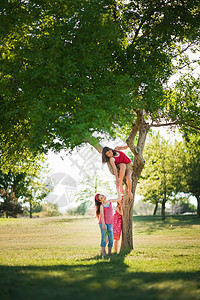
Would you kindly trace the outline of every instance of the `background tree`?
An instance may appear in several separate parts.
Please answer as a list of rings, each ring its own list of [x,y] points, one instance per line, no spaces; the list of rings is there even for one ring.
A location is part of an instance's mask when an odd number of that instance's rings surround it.
[[[179,162],[177,165],[176,172],[173,173],[174,186],[177,192],[182,192],[195,197],[197,201],[197,215],[200,216],[200,189],[199,185],[200,179],[200,140],[198,136],[191,134],[189,135],[185,135],[184,141],[181,143],[176,143],[174,150],[173,155]]]
[[[52,189],[52,187],[47,183],[46,178],[42,177],[40,172],[36,174],[30,174],[26,177],[24,194],[23,195],[23,202],[26,203],[26,202],[29,203],[29,210],[30,218],[32,218],[33,209],[46,198]]]
[[[10,194],[8,190],[5,190],[1,189],[0,192],[0,196],[3,200],[3,202],[0,202],[0,215],[3,215],[5,212],[6,218],[11,217],[12,217],[16,218],[18,214],[22,214],[23,213],[23,209],[20,203],[18,203],[18,199],[15,197],[15,193],[14,192],[10,192]]]
[[[11,216],[12,217],[17,217],[17,214],[21,214],[23,211],[22,207],[20,203],[18,203],[18,199],[22,194],[23,196],[25,174],[21,173],[22,174],[19,173],[15,174],[10,171],[6,174],[4,174],[1,170],[0,172],[0,197],[2,198],[3,202],[1,202],[0,207],[1,213],[5,213],[7,217]]]
[[[103,133],[113,138],[119,130],[127,132],[127,142],[134,156],[133,184],[132,191],[134,195],[138,180],[145,163],[142,155],[149,127],[176,124],[186,129],[186,125],[196,129],[200,127],[199,108],[196,97],[191,97],[195,85],[198,80],[191,77],[180,80],[181,85],[169,88],[167,84],[172,74],[183,67],[187,68],[191,63],[186,55],[186,49],[197,51],[199,46],[199,1],[167,1],[154,0],[130,1],[100,0],[94,1],[82,0],[36,1],[27,2],[17,0],[1,4],[1,23],[3,27],[1,33],[1,54],[2,60],[1,83],[1,121],[0,135],[17,135],[23,145],[35,152],[39,151],[46,152],[50,149],[74,148],[88,141],[100,150],[98,143]],[[133,249],[132,232],[132,214],[134,201],[125,196],[122,237],[122,249]],[[7,112],[2,121],[4,111]],[[199,91],[194,89],[194,95]]]
[[[80,203],[81,201],[81,204],[76,208],[78,209],[74,212],[79,212],[84,215],[88,209],[89,208],[94,207],[94,196],[97,192],[104,193],[108,193],[109,195],[113,195],[113,192],[111,187],[108,181],[102,180],[99,175],[96,173],[93,175],[89,175],[84,177],[84,178],[80,183],[81,187],[79,191],[76,196],[76,201]]]
[[[13,207],[13,215],[17,216],[15,212],[17,208],[17,214],[18,213],[22,213],[22,209],[18,209],[21,208],[22,202],[29,202],[30,208],[30,217],[32,217],[32,209],[37,203],[41,201],[47,196],[50,191],[50,187],[45,176],[45,170],[44,161],[40,155],[34,162],[31,167],[29,163],[29,170],[25,172],[18,173],[14,173],[10,171],[7,174],[0,171],[0,180],[1,196],[4,201],[1,205],[1,209],[11,216],[11,208]],[[26,170],[26,167],[22,168]]]
[[[200,179],[200,138],[195,137],[191,138],[190,143],[186,143],[187,153],[187,157],[185,169],[186,175],[186,179],[187,185],[185,190],[184,191],[189,193],[194,196],[197,200],[197,214],[200,218],[200,183],[199,185]]]
[[[165,207],[166,203],[170,198],[174,190],[173,183],[173,174],[174,170],[169,161],[173,160],[173,165],[177,164],[176,163],[172,156],[172,146],[168,141],[161,137],[159,133],[154,136],[152,136],[148,142],[145,150],[144,155],[146,162],[145,167],[142,173],[139,186],[139,193],[144,197],[144,201],[155,204],[155,208],[154,213],[155,215],[159,202],[162,207],[161,212],[162,216],[162,220],[165,220]]]
[[[178,206],[180,212],[188,208],[188,212],[193,208],[188,206],[188,197],[191,195],[196,197],[197,201],[197,215],[198,211],[199,176],[200,172],[198,167],[199,165],[199,142],[197,137],[191,136],[191,141],[189,137],[187,142],[183,140],[182,142],[175,141],[174,145],[171,145],[158,135],[155,137],[151,138],[147,145],[145,152],[146,164],[140,180],[139,188],[139,192],[144,196],[144,200],[154,204],[159,203],[163,203],[162,199],[164,192],[164,186],[166,186],[167,195],[168,200],[172,205],[173,207]],[[185,193],[185,197],[180,197],[180,193]],[[161,182],[166,184],[162,187],[159,186]],[[159,180],[165,173],[165,177],[161,181]],[[163,168],[164,165],[163,161],[165,161],[165,171]],[[162,162],[159,164],[160,158]]]

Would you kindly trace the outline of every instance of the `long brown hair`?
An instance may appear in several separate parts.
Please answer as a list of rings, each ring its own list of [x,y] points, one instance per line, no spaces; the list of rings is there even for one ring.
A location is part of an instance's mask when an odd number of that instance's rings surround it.
[[[107,158],[106,152],[110,150],[112,150],[114,156],[116,153],[116,151],[111,148],[107,147],[104,147],[102,150],[102,163],[104,164],[108,162],[110,158],[108,156]]]
[[[100,208],[102,204],[98,199],[98,196],[101,194],[96,194],[95,197],[95,206],[96,214],[97,218],[99,218],[100,212]]]

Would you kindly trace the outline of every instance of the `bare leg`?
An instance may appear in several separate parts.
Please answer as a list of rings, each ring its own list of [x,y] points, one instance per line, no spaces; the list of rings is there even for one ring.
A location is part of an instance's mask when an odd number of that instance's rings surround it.
[[[131,192],[132,186],[132,170],[130,169],[126,169],[126,182],[128,189],[128,191],[130,199],[134,198],[133,197],[132,190]]]
[[[107,256],[106,255],[105,247],[101,247],[101,253],[103,256]]]
[[[108,247],[108,255],[111,255],[112,253],[112,247]]]
[[[120,169],[119,172],[119,182],[120,192],[123,193],[124,193],[124,190],[122,184],[124,176],[125,176],[126,166],[124,163],[121,163],[118,165]]]
[[[117,253],[119,240],[114,240],[114,253]]]

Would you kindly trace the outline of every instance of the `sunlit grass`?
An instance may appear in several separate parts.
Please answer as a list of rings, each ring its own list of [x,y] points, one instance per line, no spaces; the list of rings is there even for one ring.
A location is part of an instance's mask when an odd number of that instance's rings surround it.
[[[164,223],[160,217],[144,216],[133,217],[134,227],[134,249],[131,253],[114,255],[110,258],[103,259],[99,254],[100,235],[98,226],[95,218],[72,218],[65,217],[25,219],[0,219],[0,291],[1,299],[123,299],[188,299],[200,299],[199,275],[200,263],[200,220],[195,216],[188,216],[168,217]]]

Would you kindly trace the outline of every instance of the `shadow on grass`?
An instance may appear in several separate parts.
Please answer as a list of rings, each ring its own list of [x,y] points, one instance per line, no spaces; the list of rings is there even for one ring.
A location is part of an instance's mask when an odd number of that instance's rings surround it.
[[[188,228],[194,225],[200,225],[200,218],[196,215],[175,215],[177,216],[171,215],[167,215],[165,221],[162,221],[162,217],[160,216],[151,216],[147,215],[149,216],[133,216],[133,222],[137,227],[137,224],[140,224],[145,225],[139,227],[138,231],[141,232],[143,231],[149,234],[154,233],[158,230],[164,230],[168,228],[173,225],[173,230],[177,227],[183,227]]]
[[[195,290],[199,283],[199,272],[147,272],[131,271],[124,261],[126,254],[118,254],[102,260],[100,256],[94,257],[77,261],[72,265],[34,266],[15,266],[17,267],[0,266],[0,287],[2,300],[9,299],[25,300],[34,299],[73,299],[77,300],[82,299],[105,299],[121,299],[151,300],[162,299],[198,299]]]
[[[183,226],[182,225],[188,226],[186,225],[199,225],[200,223],[200,218],[196,215],[167,215],[165,221],[162,221],[162,217],[157,215],[156,216],[150,215],[146,215],[148,216],[133,216],[133,221],[136,223],[152,222],[161,226],[163,226],[163,224],[167,224],[172,222],[175,221],[177,226],[179,225]]]

